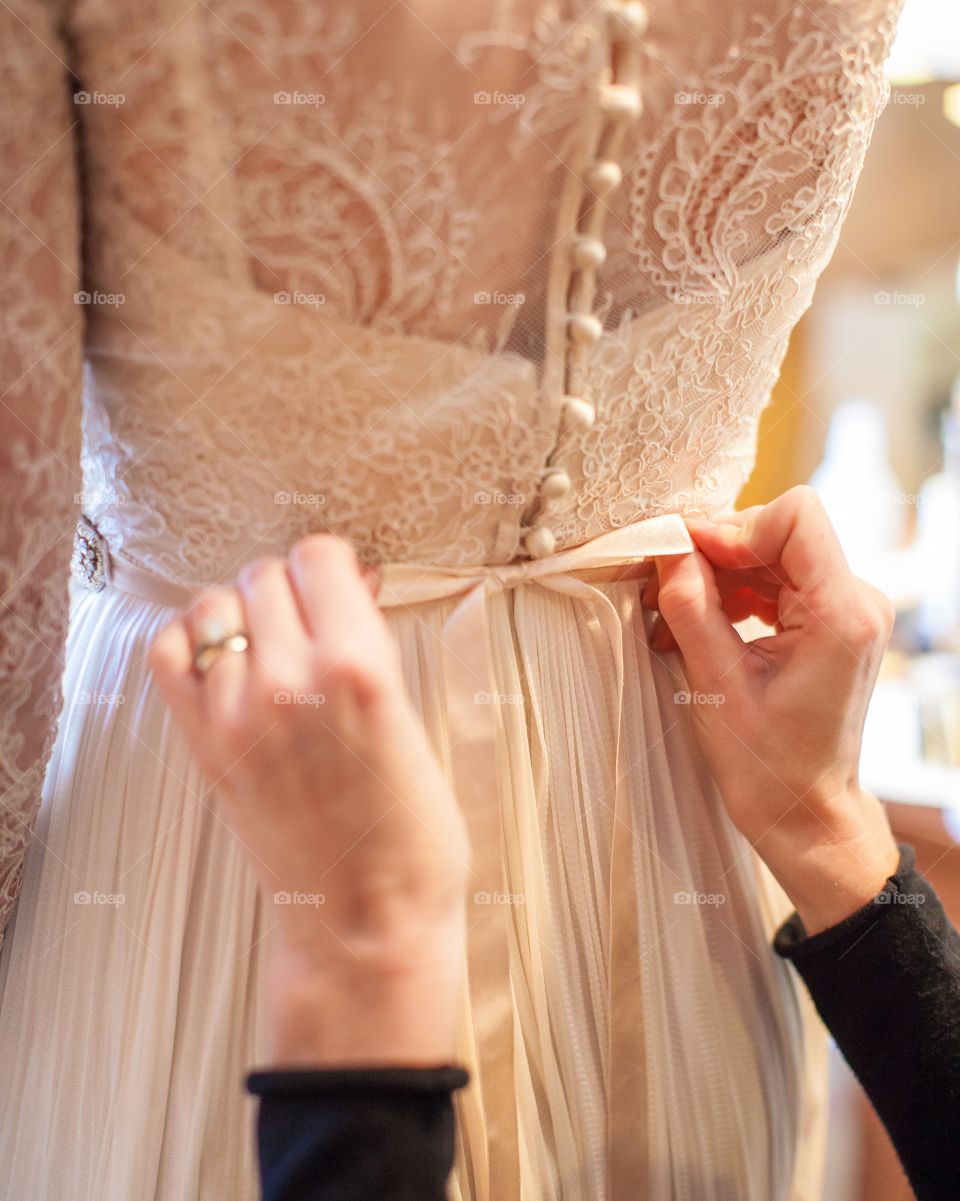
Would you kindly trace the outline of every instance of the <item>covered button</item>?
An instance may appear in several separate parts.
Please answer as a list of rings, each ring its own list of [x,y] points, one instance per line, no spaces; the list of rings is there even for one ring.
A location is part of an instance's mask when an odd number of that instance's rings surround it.
[[[568,327],[570,338],[579,345],[591,345],[599,340],[603,333],[603,327],[601,321],[595,315],[586,313],[569,314]]]
[[[649,14],[645,5],[637,0],[628,0],[624,2],[612,1],[609,11],[611,34],[617,40],[631,40],[641,37],[647,30],[649,26]]]
[[[568,395],[563,399],[562,417],[564,429],[569,430],[590,428],[595,422],[595,410],[593,405],[578,396]]]
[[[544,474],[541,485],[541,495],[547,499],[558,499],[568,494],[572,486],[571,478],[567,471],[561,468],[551,468]]]
[[[571,257],[574,264],[579,270],[595,269],[601,266],[605,261],[607,256],[606,248],[599,238],[588,236],[578,236],[572,244],[571,251]]]
[[[598,195],[604,195],[618,186],[622,181],[623,175],[619,164],[612,160],[600,160],[592,165],[587,172],[586,181],[591,190]]]
[[[548,527],[540,526],[529,531],[524,540],[524,547],[528,554],[535,558],[542,558],[552,553],[556,545],[556,537]]]
[[[636,88],[626,84],[610,83],[603,86],[601,93],[601,108],[608,116],[618,119],[634,119],[640,115],[642,104],[640,94]]]

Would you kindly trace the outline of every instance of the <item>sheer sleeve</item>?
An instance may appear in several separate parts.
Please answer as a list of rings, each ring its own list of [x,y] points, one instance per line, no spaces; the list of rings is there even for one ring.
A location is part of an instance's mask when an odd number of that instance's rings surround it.
[[[82,316],[74,104],[59,5],[38,0],[10,0],[0,6],[0,75],[5,106],[0,143],[0,262],[2,269],[0,343],[0,940],[16,898],[60,704],[62,656],[68,612],[67,587],[79,476]]]

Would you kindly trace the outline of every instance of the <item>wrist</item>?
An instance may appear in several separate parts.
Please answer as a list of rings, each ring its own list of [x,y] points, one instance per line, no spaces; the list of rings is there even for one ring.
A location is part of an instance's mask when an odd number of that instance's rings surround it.
[[[896,872],[901,857],[880,801],[856,787],[839,796],[804,809],[805,817],[781,829],[775,828],[754,845],[792,902],[808,934],[813,935],[846,919],[882,892],[888,878]]]
[[[332,1066],[410,1064],[428,1066],[452,1061],[464,968],[462,931],[445,931],[430,942],[421,943],[414,955],[402,947],[346,948],[322,956],[284,945],[275,948],[270,967],[268,1006],[273,1060],[277,1066]]]

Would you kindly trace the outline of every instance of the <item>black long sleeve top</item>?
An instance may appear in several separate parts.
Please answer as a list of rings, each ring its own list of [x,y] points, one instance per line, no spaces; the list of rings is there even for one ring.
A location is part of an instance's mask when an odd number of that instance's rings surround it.
[[[899,869],[876,898],[840,924],[809,938],[796,914],[778,930],[774,949],[796,966],[822,1017],[888,1130],[919,1201],[956,1201],[960,1196],[960,937],[948,920],[932,887],[915,870],[912,848],[902,847]],[[248,1077],[248,1088],[260,1097],[258,1132],[263,1201],[443,1201],[455,1143],[452,1093],[467,1082],[467,1074],[457,1068],[261,1071]]]

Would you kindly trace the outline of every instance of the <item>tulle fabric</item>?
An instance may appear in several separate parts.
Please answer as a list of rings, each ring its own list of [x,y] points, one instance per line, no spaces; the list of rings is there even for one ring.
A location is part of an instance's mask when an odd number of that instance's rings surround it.
[[[802,1101],[804,1067],[815,1061],[789,976],[766,946],[774,909],[761,913],[753,859],[727,820],[694,744],[680,667],[648,650],[638,579],[600,585],[623,622],[625,663],[619,760],[632,825],[625,838],[614,821],[617,684],[609,644],[589,605],[530,582],[487,599],[495,675],[506,895],[469,903],[504,906],[509,941],[515,1053],[513,1097],[491,1095],[476,1081],[462,1097],[453,1201],[781,1201],[816,1198],[820,1130]],[[65,681],[65,707],[15,921],[0,959],[0,1033],[6,1086],[0,1096],[0,1160],[6,1201],[156,1200],[255,1201],[251,1104],[240,1087],[245,1069],[269,1062],[259,992],[270,933],[243,851],[230,834],[149,678],[144,654],[175,610],[110,588],[100,594],[74,590]],[[442,760],[451,758],[439,657],[443,622],[454,602],[442,601],[386,614],[401,647],[408,686]],[[488,1119],[506,1106],[519,1131],[516,1174],[489,1140]],[[460,1054],[469,1067],[475,1053],[467,996]]]

